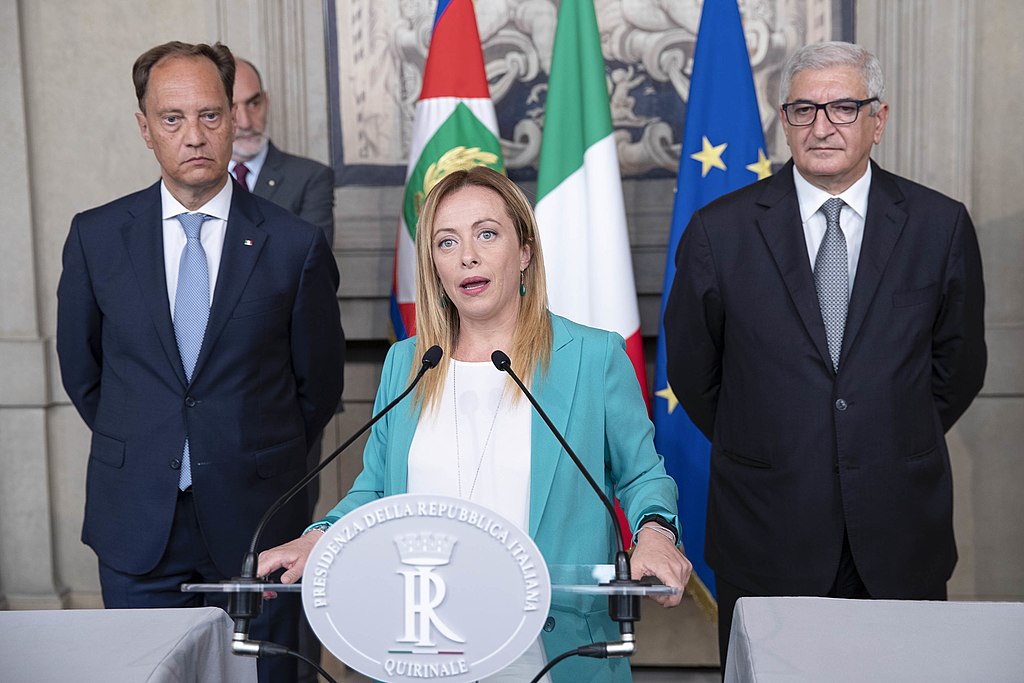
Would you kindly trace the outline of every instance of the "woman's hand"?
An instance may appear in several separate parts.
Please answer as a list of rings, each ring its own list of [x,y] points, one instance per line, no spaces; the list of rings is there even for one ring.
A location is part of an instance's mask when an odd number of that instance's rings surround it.
[[[281,575],[280,582],[286,584],[294,583],[301,578],[308,557],[314,546],[324,533],[320,531],[311,530],[300,537],[289,542],[262,552],[259,555],[257,572],[258,576],[266,576],[283,567],[286,571]]]
[[[655,576],[665,585],[680,588],[680,594],[649,596],[664,607],[675,607],[681,602],[683,592],[692,572],[692,565],[667,536],[656,530],[649,530],[647,526],[656,523],[650,522],[641,528],[637,535],[637,540],[631,558],[631,578],[637,580],[645,576]]]

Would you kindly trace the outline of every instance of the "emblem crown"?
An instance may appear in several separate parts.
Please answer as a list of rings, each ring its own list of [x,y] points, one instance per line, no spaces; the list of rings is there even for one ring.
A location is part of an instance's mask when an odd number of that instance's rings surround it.
[[[428,533],[410,533],[394,538],[402,563],[415,566],[439,566],[448,564],[456,541],[455,537],[444,534]]]

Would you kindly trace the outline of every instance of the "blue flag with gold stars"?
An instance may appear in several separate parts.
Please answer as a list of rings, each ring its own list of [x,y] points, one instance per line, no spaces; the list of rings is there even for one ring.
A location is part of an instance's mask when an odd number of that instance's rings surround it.
[[[771,174],[742,25],[736,0],[705,0],[696,44],[663,288],[662,318],[676,272],[675,255],[678,243],[693,213],[716,198]],[[656,354],[654,418],[657,450],[665,457],[667,470],[679,486],[679,509],[685,550],[702,585],[691,586],[696,599],[716,599],[715,577],[703,558],[708,492],[710,443],[691,422],[667,385],[664,328],[662,321]]]

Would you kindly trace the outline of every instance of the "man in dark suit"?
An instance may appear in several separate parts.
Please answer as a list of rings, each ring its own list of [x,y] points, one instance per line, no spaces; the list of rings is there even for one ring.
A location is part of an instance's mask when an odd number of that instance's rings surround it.
[[[334,232],[334,175],[332,169],[314,160],[285,153],[273,145],[266,133],[268,106],[268,95],[263,89],[261,77],[254,65],[244,59],[236,59],[234,95],[236,130],[229,170],[235,178],[257,195],[270,200],[323,230],[329,245],[333,246]]]
[[[717,200],[694,214],[677,250],[677,273],[665,314],[670,385],[690,417],[712,443],[706,557],[716,573],[719,603],[719,638],[724,666],[734,604],[740,596],[806,595],[855,598],[942,599],[957,558],[953,534],[951,470],[944,434],[967,408],[982,386],[986,362],[983,322],[984,293],[979,248],[971,220],[963,204],[881,169],[869,159],[873,145],[880,141],[889,113],[878,59],[855,44],[825,43],[804,47],[788,61],[782,76],[780,120],[793,158],[776,175]]]
[[[92,432],[83,538],[97,553],[104,604],[109,608],[194,606],[203,603],[202,595],[180,593],[181,582],[218,581],[237,574],[258,520],[273,502],[306,473],[306,454],[331,416],[343,388],[344,341],[336,297],[339,276],[323,232],[272,203],[236,189],[226,172],[234,133],[231,98],[235,62],[227,47],[173,42],[148,50],[135,63],[133,74],[140,110],[137,117],[141,135],[161,166],[160,183],[74,217],[64,251],[64,267],[58,290],[57,348],[65,390]],[[252,636],[295,647],[300,605],[295,601],[275,601],[251,627]],[[298,496],[269,521],[259,547],[271,547],[292,537],[309,520],[305,500]],[[294,679],[294,665],[285,660],[274,673],[260,661],[261,680]]]

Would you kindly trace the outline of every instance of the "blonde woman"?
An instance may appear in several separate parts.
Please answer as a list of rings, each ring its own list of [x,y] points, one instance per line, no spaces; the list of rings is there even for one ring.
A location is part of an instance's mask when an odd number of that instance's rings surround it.
[[[621,336],[582,326],[548,312],[543,257],[532,210],[521,190],[504,176],[483,166],[446,175],[427,195],[417,227],[417,336],[392,346],[384,365],[375,412],[396,397],[415,373],[424,352],[435,343],[447,351],[436,369],[424,376],[407,408],[400,406],[375,425],[364,452],[364,468],[343,500],[299,539],[261,554],[260,575],[284,567],[283,582],[299,580],[308,555],[323,529],[356,507],[384,496],[409,492],[448,495],[483,503],[529,532],[549,564],[594,564],[610,562],[615,550],[612,524],[605,508],[515,385],[490,362],[496,348],[507,352],[518,375],[529,380],[531,390],[607,495],[617,495],[637,536],[632,565],[634,576],[656,575],[666,584],[684,588],[692,567],[675,546],[677,490],[653,444],[653,428]],[[529,680],[551,656],[582,645],[581,633],[599,641],[619,638],[603,598],[556,596],[543,637],[517,663],[491,680]],[[628,661],[572,658],[561,663],[549,673],[553,681],[629,681]],[[674,607],[680,597],[661,598],[662,603]]]

